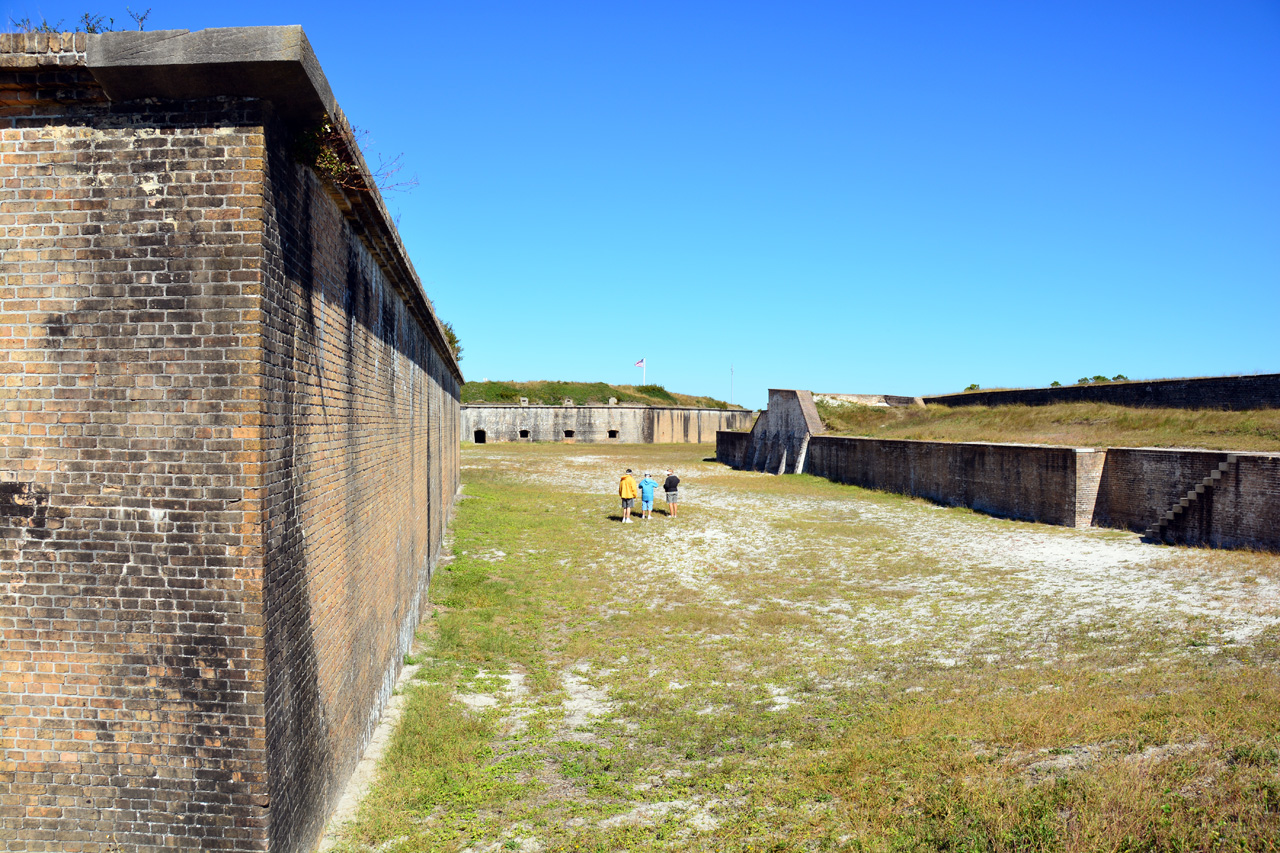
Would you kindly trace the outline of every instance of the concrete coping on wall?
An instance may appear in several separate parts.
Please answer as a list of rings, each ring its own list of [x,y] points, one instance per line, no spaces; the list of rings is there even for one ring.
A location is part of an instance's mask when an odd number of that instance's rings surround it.
[[[260,99],[270,103],[275,114],[294,129],[329,121],[340,137],[341,155],[359,169],[361,188],[341,187],[326,181],[326,189],[365,246],[403,297],[459,383],[465,380],[442,326],[415,270],[369,168],[301,26],[214,28],[196,31],[113,32],[87,35],[84,63],[111,101],[126,101],[152,98],[186,100],[228,96]],[[62,63],[56,55],[47,61]]]
[[[144,98],[191,99],[224,96],[256,97],[271,101],[282,116],[294,123],[316,122],[336,113],[337,103],[326,78],[301,26],[213,28],[197,31],[110,32],[92,35],[87,40],[87,65],[111,100],[134,100]]]
[[[1033,449],[1068,450],[1085,453],[1105,452],[1106,448],[1030,443],[1000,442],[980,442],[968,441],[964,442],[920,439],[907,439],[884,437],[823,434],[813,438],[862,440],[878,442],[897,442],[917,444],[928,444],[954,446],[993,447],[1003,447]]]
[[[707,407],[685,406],[656,406],[634,403],[627,403],[609,404],[603,403],[583,404],[579,405],[570,403],[559,404],[517,403],[463,403],[461,408],[531,408],[560,409],[570,405],[584,409],[648,409],[668,411],[689,411],[755,413],[755,410],[741,409],[737,408],[723,409]]]

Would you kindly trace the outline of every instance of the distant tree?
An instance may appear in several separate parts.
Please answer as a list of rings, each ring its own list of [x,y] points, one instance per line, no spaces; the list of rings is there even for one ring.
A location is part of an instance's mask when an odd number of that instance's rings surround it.
[[[1112,378],[1112,381],[1128,381],[1128,377],[1123,374],[1118,374]]]
[[[1061,387],[1061,383],[1059,381],[1055,380],[1050,383],[1050,387]]]
[[[964,389],[965,392],[975,391],[980,390],[980,386],[976,383],[971,384]]]
[[[1108,377],[1101,375],[1096,375],[1090,380],[1094,383],[1108,383],[1111,381]]]
[[[1088,377],[1083,377],[1076,381],[1075,385],[1083,385],[1091,383]]]

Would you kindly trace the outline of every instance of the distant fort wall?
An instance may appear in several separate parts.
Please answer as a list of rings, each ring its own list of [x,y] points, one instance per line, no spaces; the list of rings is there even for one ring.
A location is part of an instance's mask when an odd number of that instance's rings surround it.
[[[665,443],[712,443],[720,430],[742,430],[750,427],[756,413],[745,410],[730,410],[681,407],[657,407],[622,405],[555,406],[541,405],[472,405],[461,406],[462,440],[480,443],[497,442]]]
[[[927,396],[922,398],[925,403],[952,406],[1048,405],[1053,403],[1092,402],[1134,407],[1245,410],[1280,407],[1280,374],[1251,375],[1098,383],[1042,388],[981,391]]]
[[[876,394],[859,394],[823,393],[813,392],[812,396],[816,403],[823,403],[836,406],[853,404],[877,407],[924,407],[922,398],[896,395]]]

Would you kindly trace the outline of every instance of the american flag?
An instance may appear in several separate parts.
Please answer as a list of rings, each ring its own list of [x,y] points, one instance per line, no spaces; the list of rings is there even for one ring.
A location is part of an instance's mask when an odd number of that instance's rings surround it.
[[[635,365],[636,366],[644,367],[646,359],[642,357],[642,359],[636,362]]]

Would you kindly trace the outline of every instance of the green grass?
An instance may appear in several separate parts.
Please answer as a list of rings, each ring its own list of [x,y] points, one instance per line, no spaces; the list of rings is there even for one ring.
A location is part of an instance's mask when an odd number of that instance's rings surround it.
[[[518,403],[521,397],[527,398],[531,404],[560,405],[567,397],[577,405],[604,404],[612,397],[623,403],[659,406],[682,406],[719,409],[740,408],[710,397],[680,394],[667,391],[663,386],[652,384],[638,386],[622,385],[617,386],[600,383],[542,381],[526,382],[466,382],[461,390],[463,404],[480,403]]]
[[[1132,408],[1094,403],[1067,403],[1044,406],[950,407],[931,405],[924,408],[887,408],[856,405],[834,406],[818,402],[817,407],[824,424],[832,434],[884,438],[968,442],[1007,442],[1102,447],[1185,447],[1253,451],[1280,451],[1280,410],[1234,411]]]
[[[466,494],[454,525],[454,560],[436,572],[416,657],[424,664],[377,784],[347,836],[348,851],[460,851],[465,849],[785,851],[1147,851],[1276,850],[1280,828],[1280,621],[1239,642],[1235,624],[1213,609],[1189,614],[1161,603],[1075,613],[1027,585],[1027,567],[1006,568],[973,559],[967,548],[1040,536],[1097,550],[1113,539],[989,518],[802,476],[778,477],[731,471],[708,461],[708,446],[511,446],[465,448]],[[1275,555],[1149,548],[1137,550],[1130,571],[1146,586],[1168,582],[1206,604],[1236,585],[1272,590],[1280,575]],[[689,489],[677,520],[618,525],[613,491],[618,469],[676,467]],[[489,710],[470,711],[455,698],[470,693],[498,699]],[[595,712],[573,717],[590,698]]]

